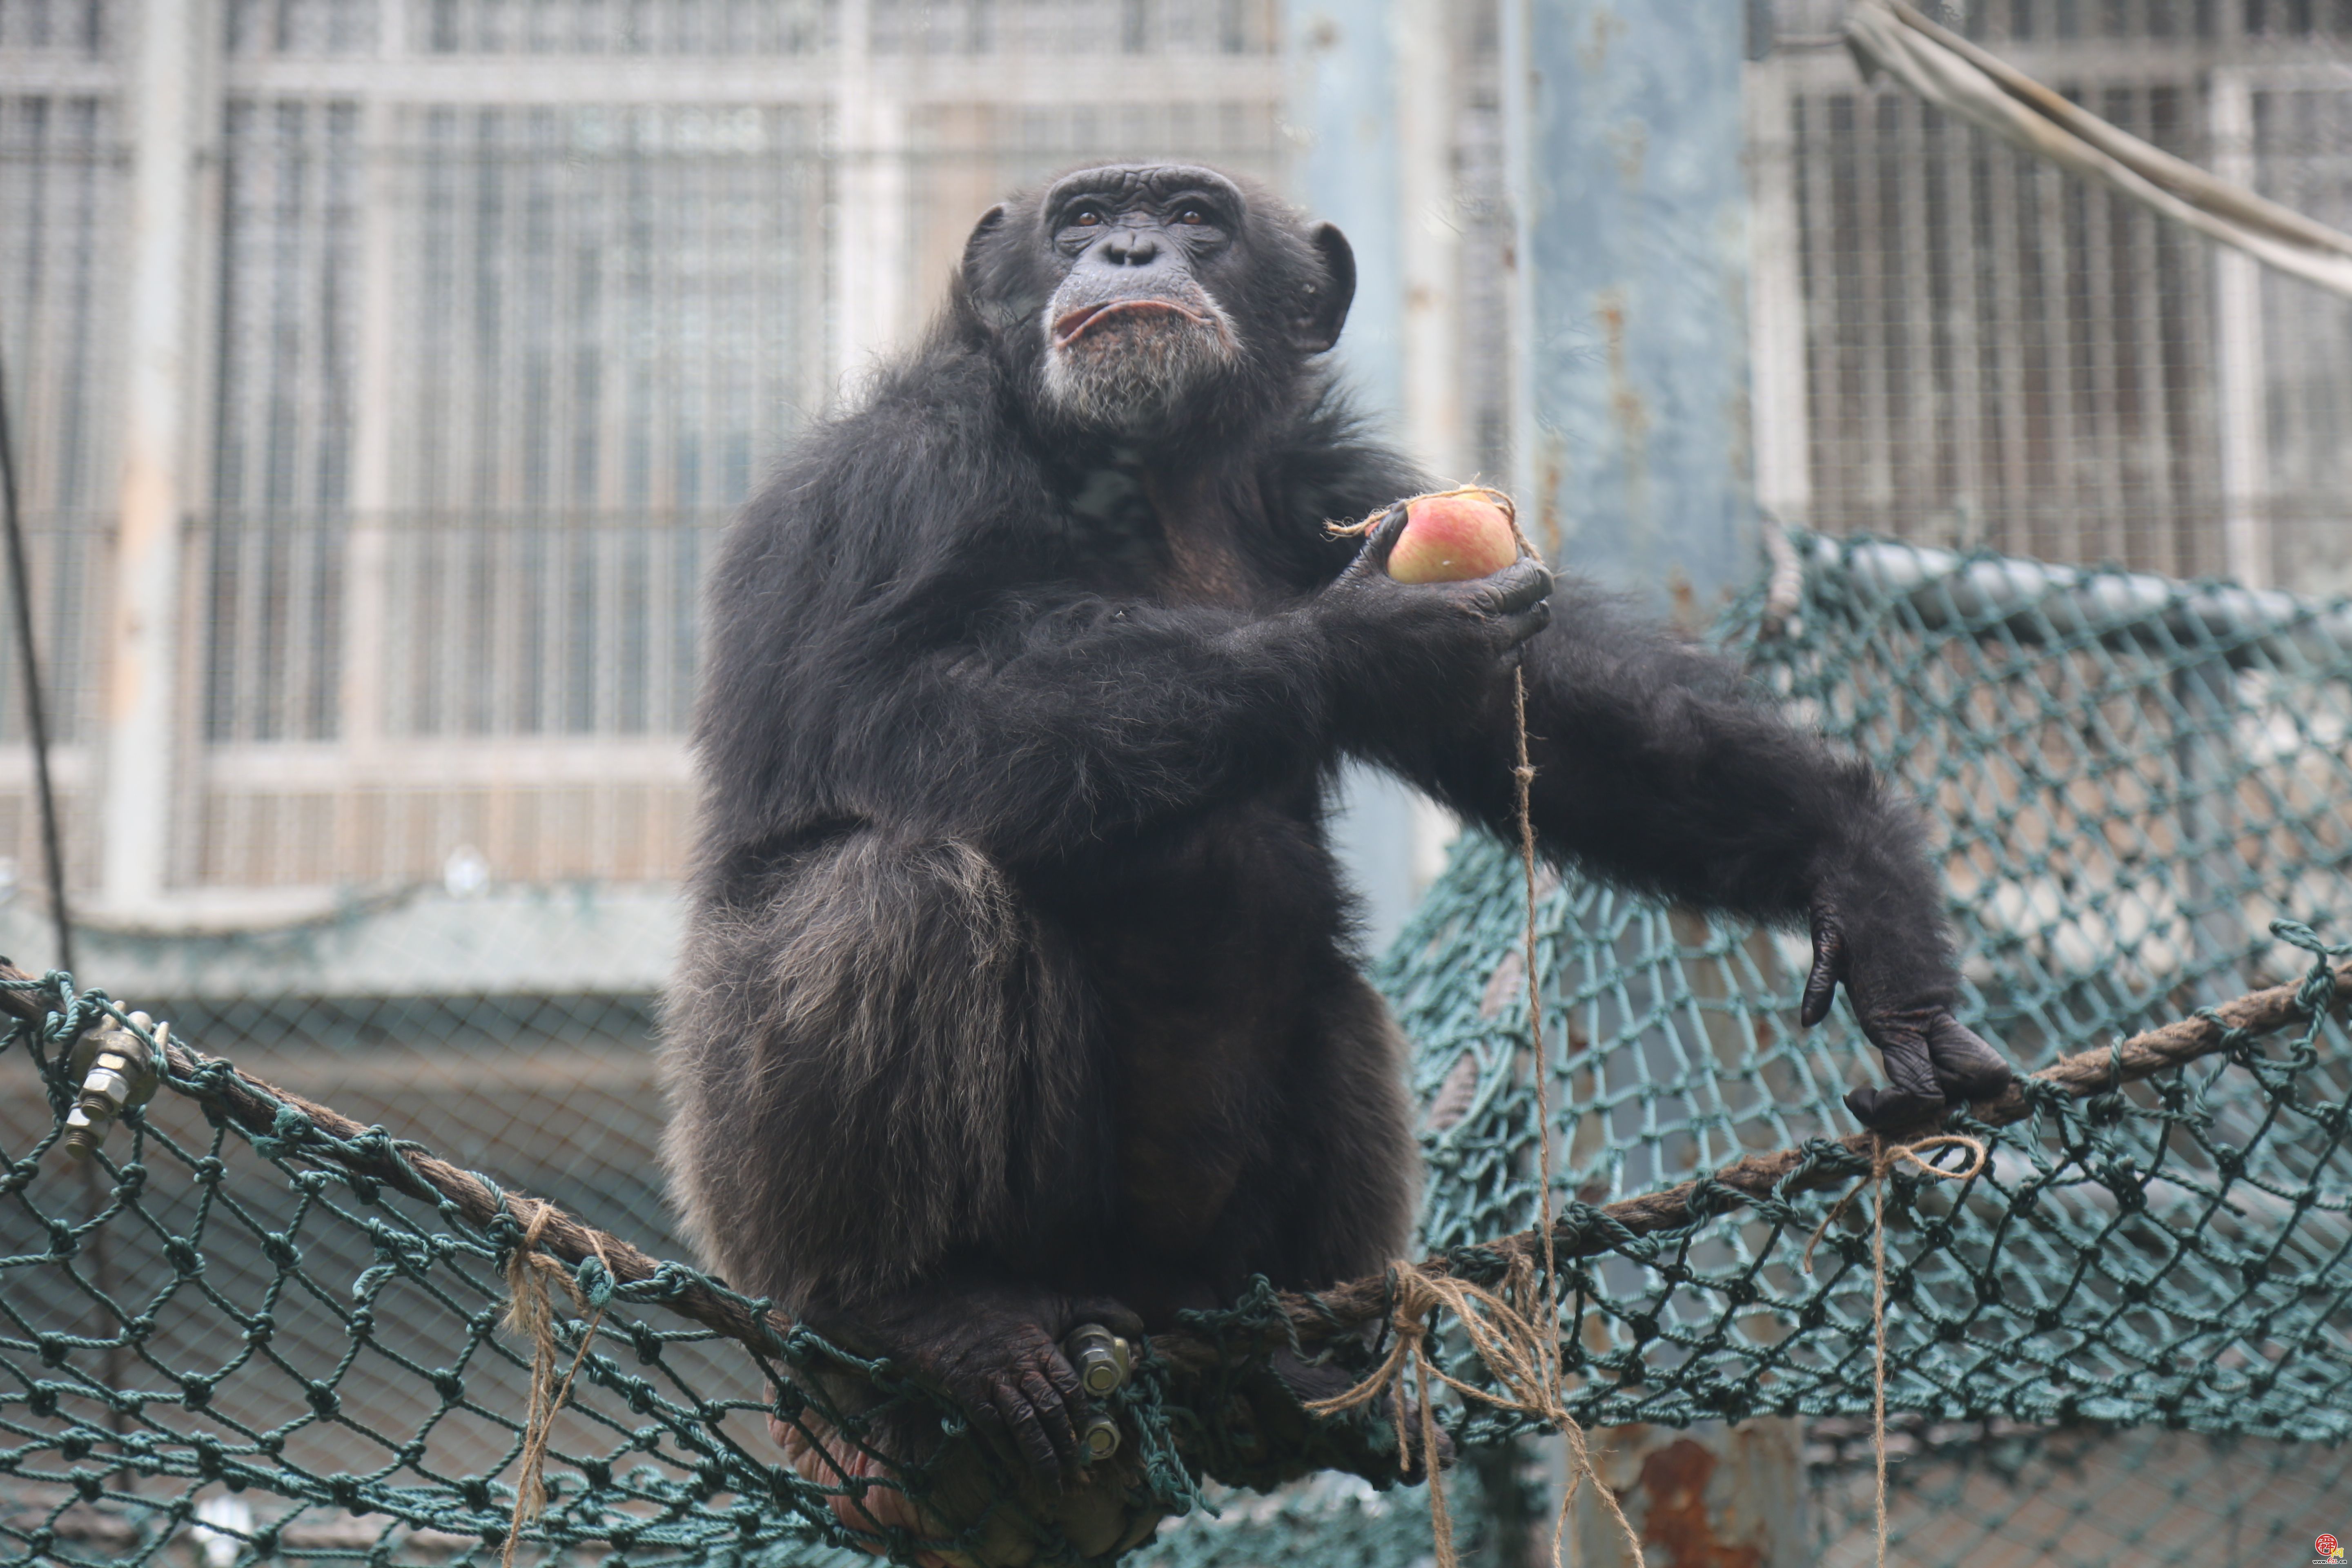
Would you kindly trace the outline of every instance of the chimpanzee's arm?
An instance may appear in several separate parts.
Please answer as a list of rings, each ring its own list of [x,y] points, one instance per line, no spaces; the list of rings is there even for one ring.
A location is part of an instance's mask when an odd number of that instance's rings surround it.
[[[1522,649],[1528,686],[1533,816],[1541,848],[1612,882],[1780,926],[1804,920],[1820,892],[1838,892],[1858,906],[1865,889],[1906,914],[1932,915],[1927,944],[1941,961],[1940,900],[1911,811],[1888,798],[1868,764],[1839,755],[1758,700],[1729,664],[1672,636],[1588,587],[1563,577],[1554,584],[1552,625]],[[1514,832],[1514,721],[1507,673],[1458,730],[1441,721],[1398,748],[1400,762],[1458,809],[1507,833]]]
[[[1030,466],[1004,455],[1019,443],[949,398],[902,391],[816,437],[750,510],[713,574],[712,632],[696,733],[708,794],[705,841],[751,846],[790,836],[814,822],[865,819],[957,837],[1012,861],[1063,858],[1148,826],[1315,777],[1338,753],[1334,694],[1357,687],[1425,684],[1427,670],[1474,684],[1538,624],[1525,616],[1548,586],[1534,566],[1412,605],[1400,618],[1350,595],[1311,595],[1267,611],[1105,596],[1071,580],[1087,552],[1054,534],[1063,506]],[[1354,549],[1324,538],[1319,520],[1300,531],[1307,554],[1345,563]],[[1326,505],[1328,484],[1310,483],[1307,506]]]
[[[1915,809],[1891,794],[1866,763],[1841,756],[1760,700],[1728,663],[1679,641],[1594,591],[1562,579],[1553,589],[1551,626],[1524,647],[1533,818],[1542,850],[1614,883],[1781,926],[1810,922],[1816,952],[1803,1010],[1808,1024],[1822,1016],[1842,979],[1867,1033],[1886,1055],[1895,1091],[1858,1090],[1853,1103],[1867,1121],[1892,1126],[1917,1121],[1952,1098],[1986,1096],[2008,1082],[2009,1068],[1950,1016],[1959,986],[1939,887]],[[1465,814],[1507,835],[1515,833],[1513,688],[1506,674],[1459,721],[1433,714],[1420,733],[1390,735],[1370,750]]]
[[[866,721],[834,731],[831,741],[852,809],[967,839],[1013,861],[1067,854],[1283,778],[1310,773],[1329,733],[1323,641],[1306,616],[1248,617],[1228,610],[1077,600],[1017,616],[971,642],[923,651],[866,693]]]
[[[1887,924],[1899,910],[1916,936],[1913,969],[1949,973],[1938,891],[1909,808],[1888,798],[1867,765],[1840,757],[1756,700],[1736,670],[1590,588],[1563,576],[1553,586],[1551,624],[1521,652],[1529,682],[1534,818],[1545,851],[1617,883],[1780,925],[1805,920],[1824,890]],[[1443,707],[1360,679],[1336,703],[1342,743],[1403,773],[1466,815],[1513,834],[1511,679],[1507,672]],[[1286,510],[1303,519],[1366,517],[1428,483],[1333,407],[1321,411],[1278,471]],[[1353,562],[1339,577],[1376,577],[1401,518],[1391,517],[1359,547],[1344,541],[1326,547]]]
[[[1370,616],[1343,593],[1270,614],[1091,598],[999,595],[982,616],[967,605],[913,605],[845,627],[804,630],[801,647],[731,703],[744,723],[714,723],[721,704],[707,693],[699,742],[715,784],[711,805],[734,842],[753,843],[802,821],[845,818],[891,823],[965,840],[1010,861],[1056,858],[1233,798],[1312,779],[1337,753],[1335,694],[1364,687],[1405,689],[1441,675],[1465,694],[1539,624],[1546,575],[1532,565],[1418,603],[1408,616]],[[723,693],[745,661],[729,654],[706,690]]]

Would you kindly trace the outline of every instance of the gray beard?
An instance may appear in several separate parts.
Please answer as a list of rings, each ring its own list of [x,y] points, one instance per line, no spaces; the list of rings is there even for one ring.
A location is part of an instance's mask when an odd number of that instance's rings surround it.
[[[1138,436],[1172,426],[1197,395],[1216,383],[1238,357],[1237,340],[1229,318],[1204,291],[1184,300],[1184,305],[1211,318],[1206,324],[1161,314],[1097,328],[1066,347],[1055,343],[1053,323],[1066,308],[1060,300],[1044,314],[1046,349],[1043,368],[1043,389],[1046,405],[1072,424]]]

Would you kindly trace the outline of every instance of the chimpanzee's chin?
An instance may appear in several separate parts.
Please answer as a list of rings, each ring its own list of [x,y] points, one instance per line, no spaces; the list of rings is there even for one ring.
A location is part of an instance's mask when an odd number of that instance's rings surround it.
[[[1223,345],[1213,335],[1187,325],[1171,329],[1156,323],[1150,331],[1099,331],[1067,348],[1050,351],[1045,365],[1044,390],[1048,405],[1075,426],[1139,437],[1168,433],[1192,417],[1212,393],[1223,367]]]

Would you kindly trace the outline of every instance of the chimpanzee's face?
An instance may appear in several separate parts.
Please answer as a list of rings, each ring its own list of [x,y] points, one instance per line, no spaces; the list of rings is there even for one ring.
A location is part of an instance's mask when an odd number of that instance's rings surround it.
[[[1202,168],[1087,170],[1057,182],[1044,197],[1043,223],[1066,269],[1039,321],[1045,337],[1044,391],[1054,410],[1081,425],[1139,432],[1169,423],[1235,364],[1241,347],[1236,325],[1208,281],[1229,258],[1248,217],[1244,194],[1223,176]]]
[[[1016,200],[984,216],[966,247],[963,276],[970,300],[1050,425],[1139,437],[1175,436],[1201,420],[1276,406],[1308,358],[1330,347],[1345,318],[1355,273],[1346,240],[1328,224],[1309,228],[1280,203],[1210,169],[1186,165],[1121,165],[1081,171],[1058,179],[1040,196]]]

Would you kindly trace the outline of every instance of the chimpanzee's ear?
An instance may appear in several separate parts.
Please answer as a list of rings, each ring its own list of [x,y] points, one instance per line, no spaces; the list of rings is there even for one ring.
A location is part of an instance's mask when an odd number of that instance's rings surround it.
[[[981,216],[968,238],[963,248],[961,266],[967,288],[976,289],[980,280],[975,275],[978,259],[983,245],[1003,225],[1006,216],[1006,207],[1001,203],[992,207]]]
[[[1006,224],[1007,208],[1001,204],[989,209],[978,221],[964,245],[959,273],[961,293],[982,321],[999,333],[1012,329],[1022,317],[1018,302],[1006,297],[1008,281],[1002,247],[991,245]]]
[[[1339,229],[1328,223],[1318,226],[1310,238],[1321,264],[1321,278],[1309,286],[1297,328],[1298,345],[1305,353],[1320,353],[1335,345],[1347,317],[1356,286],[1356,270],[1351,247]]]

